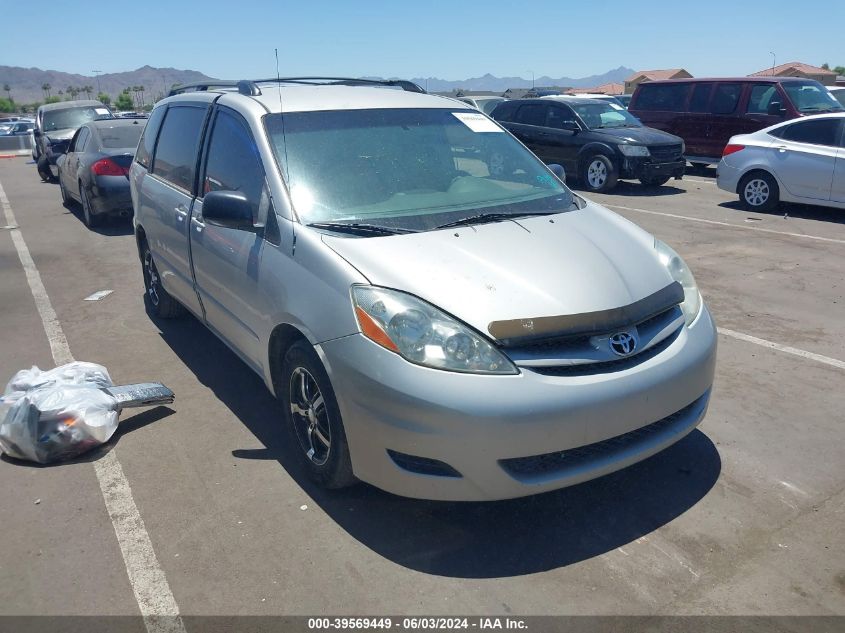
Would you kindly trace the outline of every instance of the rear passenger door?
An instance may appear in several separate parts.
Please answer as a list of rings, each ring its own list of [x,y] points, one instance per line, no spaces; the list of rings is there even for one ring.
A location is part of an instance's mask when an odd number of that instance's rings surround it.
[[[193,209],[191,221],[191,252],[197,291],[201,298],[208,325],[231,344],[249,362],[259,369],[263,365],[258,333],[268,312],[268,297],[259,291],[260,261],[268,238],[272,240],[277,233],[264,171],[257,147],[247,123],[236,113],[228,108],[217,107],[205,151],[204,168],[201,174],[199,195]],[[253,204],[253,223],[263,227],[253,231],[234,229],[206,222],[202,214],[202,196],[213,191],[239,191]]]
[[[741,133],[737,130],[742,127],[742,117],[740,106],[744,84],[739,82],[720,82],[715,84],[710,103],[710,128],[705,147],[705,156],[717,158],[721,156],[731,136]]]
[[[149,173],[142,183],[139,204],[148,207],[143,214],[145,231],[164,287],[170,294],[196,314],[201,315],[202,309],[195,290],[191,272],[188,234],[192,208],[195,198],[195,180],[200,141],[208,111],[209,103],[188,103],[178,102],[168,107],[158,137]]]

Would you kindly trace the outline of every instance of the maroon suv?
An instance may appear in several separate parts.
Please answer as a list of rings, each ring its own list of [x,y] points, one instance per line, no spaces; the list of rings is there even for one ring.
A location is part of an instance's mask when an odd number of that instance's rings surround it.
[[[739,78],[696,79],[692,78],[641,83],[637,86],[628,109],[647,126],[663,130],[681,137],[685,143],[685,157],[694,165],[718,163],[723,150],[731,136],[756,131],[787,119],[826,112],[843,111],[843,107],[822,84],[814,80],[782,77],[743,77]]]

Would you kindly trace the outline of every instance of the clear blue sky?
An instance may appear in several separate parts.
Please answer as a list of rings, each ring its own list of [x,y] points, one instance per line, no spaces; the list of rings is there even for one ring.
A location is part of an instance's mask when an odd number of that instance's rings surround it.
[[[779,63],[798,60],[813,64],[845,65],[845,1],[831,0],[819,3],[725,1],[677,2],[529,0],[525,2],[458,0],[387,1],[383,0],[320,1],[184,0],[97,3],[56,0],[45,3],[8,2],[1,13],[0,65],[34,67],[91,75],[92,68],[113,73],[147,65],[197,70],[219,78],[274,76],[273,48],[279,48],[281,74],[362,75],[464,79],[489,72],[498,76],[587,76],[625,65],[639,69],[683,67],[696,76],[746,74],[771,66],[773,50]]]

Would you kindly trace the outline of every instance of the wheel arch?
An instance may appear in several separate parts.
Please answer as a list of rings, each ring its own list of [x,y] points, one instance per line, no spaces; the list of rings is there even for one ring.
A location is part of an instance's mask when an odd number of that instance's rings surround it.
[[[579,171],[584,167],[587,160],[597,154],[601,154],[606,156],[617,170],[619,169],[617,153],[611,146],[605,143],[595,141],[585,145],[579,150],[578,157],[578,163]]]
[[[279,392],[277,383],[281,372],[283,361],[288,349],[296,342],[302,341],[311,346],[311,342],[303,332],[296,327],[288,323],[281,323],[274,328],[270,335],[267,349],[268,357],[267,367],[269,375],[267,385],[276,396]]]
[[[741,191],[744,181],[748,178],[758,173],[770,176],[776,183],[780,191],[784,190],[783,184],[776,175],[771,170],[764,166],[755,165],[745,170],[738,179],[735,192],[737,195],[741,195]]]

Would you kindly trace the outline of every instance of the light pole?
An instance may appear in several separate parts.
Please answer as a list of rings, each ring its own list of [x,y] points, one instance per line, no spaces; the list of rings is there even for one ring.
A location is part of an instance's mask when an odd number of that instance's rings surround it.
[[[102,72],[101,70],[93,70],[90,72],[94,73],[97,81],[97,86],[98,94],[102,93],[101,92],[99,77],[99,74],[103,73]]]
[[[530,72],[532,76],[532,91],[535,87],[535,75],[533,70],[529,70],[528,72]]]
[[[770,55],[771,54],[773,58],[772,69],[772,76],[774,76],[774,71],[776,64],[776,58],[775,53],[770,51]]]

